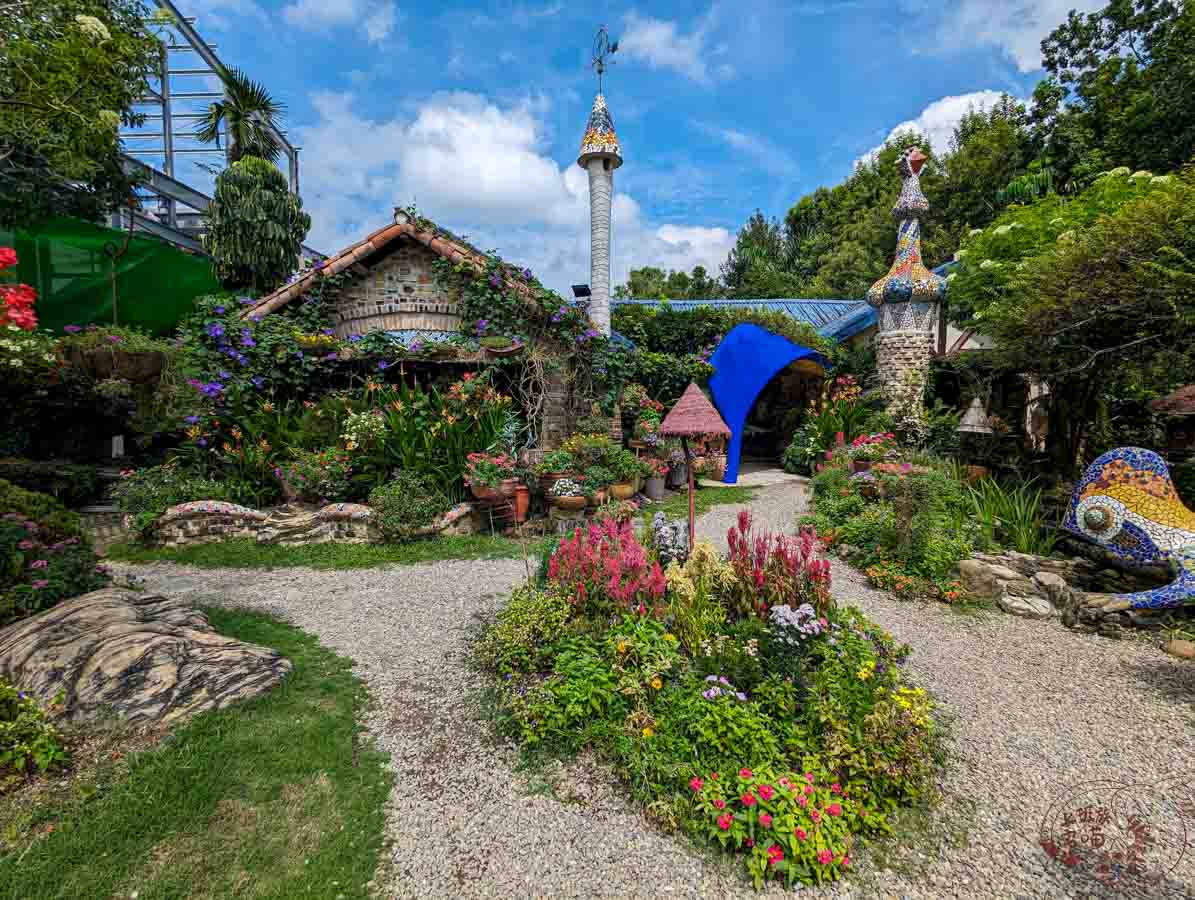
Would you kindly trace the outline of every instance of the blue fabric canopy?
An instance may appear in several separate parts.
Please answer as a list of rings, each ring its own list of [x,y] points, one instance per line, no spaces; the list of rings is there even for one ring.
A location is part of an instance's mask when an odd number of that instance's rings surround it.
[[[734,327],[721,341],[710,360],[715,371],[708,384],[715,404],[732,433],[727,453],[727,462],[724,481],[730,485],[737,481],[744,428],[748,415],[758,396],[776,374],[795,361],[808,359],[824,367],[828,361],[817,351],[802,346],[753,324],[745,323]]]

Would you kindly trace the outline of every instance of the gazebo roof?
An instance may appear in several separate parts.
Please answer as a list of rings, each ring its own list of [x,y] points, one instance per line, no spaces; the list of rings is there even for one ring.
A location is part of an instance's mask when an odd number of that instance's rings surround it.
[[[731,436],[731,431],[713,405],[695,383],[690,383],[681,398],[663,420],[659,430],[660,434],[667,436],[693,436],[714,435]]]

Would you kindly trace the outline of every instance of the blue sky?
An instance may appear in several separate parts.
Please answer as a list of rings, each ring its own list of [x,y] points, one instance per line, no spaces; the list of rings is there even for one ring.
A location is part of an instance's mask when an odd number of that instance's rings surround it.
[[[175,0],[226,63],[243,68],[287,104],[286,128],[301,151],[303,199],[314,220],[308,244],[329,253],[387,223],[395,206],[415,202],[423,214],[538,274],[557,290],[588,279],[588,198],[585,177],[574,161],[596,85],[588,64],[594,32],[603,23],[622,44],[605,90],[626,160],[615,176],[614,279],[617,284],[632,265],[688,268],[700,262],[715,272],[742,222],[757,207],[780,217],[803,193],[841,180],[859,157],[880,144],[896,128],[913,122],[944,148],[952,125],[971,103],[991,102],[1002,90],[1023,98],[1041,76],[1037,44],[1072,8],[1097,9],[1103,0],[825,0],[723,3],[567,3],[548,0],[478,4],[406,0]],[[173,90],[202,89],[197,78],[178,78]]]

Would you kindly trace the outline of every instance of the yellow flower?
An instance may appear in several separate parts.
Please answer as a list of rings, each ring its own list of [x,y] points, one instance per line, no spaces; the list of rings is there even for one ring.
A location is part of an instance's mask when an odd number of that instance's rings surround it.
[[[223,449],[227,452],[232,452],[232,447],[229,442],[224,442]]]
[[[397,412],[401,412],[404,410],[404,406],[401,401],[395,400],[390,403],[390,407]]]
[[[678,639],[676,636],[671,633],[667,633],[663,636],[665,640],[672,643],[676,643]]]
[[[658,690],[662,689],[662,681],[658,675],[652,679],[650,683],[653,689]]]
[[[651,738],[654,734],[654,730],[649,726],[642,729],[642,734],[644,738]]]
[[[868,680],[871,676],[871,672],[866,668],[862,668],[857,671],[857,676],[859,680]]]
[[[202,430],[197,426],[193,426],[188,429],[186,433],[188,437],[192,439],[196,439],[202,435]]]
[[[620,641],[617,646],[617,649],[620,654],[625,654],[627,651],[627,645],[625,641]]]

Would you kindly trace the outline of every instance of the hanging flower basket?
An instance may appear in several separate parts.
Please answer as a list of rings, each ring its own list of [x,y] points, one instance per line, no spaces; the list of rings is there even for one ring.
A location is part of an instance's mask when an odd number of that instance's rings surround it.
[[[67,359],[70,364],[85,371],[97,380],[118,377],[134,383],[150,382],[159,377],[166,364],[166,353],[154,350],[131,351],[101,347],[84,350],[73,346],[68,350]]]
[[[504,338],[482,338],[480,344],[487,354],[493,357],[503,357],[512,356],[523,351],[525,346],[521,341]]]

